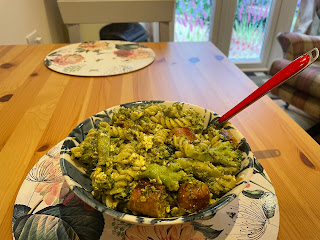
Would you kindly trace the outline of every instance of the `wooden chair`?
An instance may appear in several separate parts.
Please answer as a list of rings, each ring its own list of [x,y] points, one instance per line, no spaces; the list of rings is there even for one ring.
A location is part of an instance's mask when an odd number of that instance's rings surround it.
[[[89,0],[57,0],[58,5],[63,21],[66,25],[69,33],[69,38],[71,43],[81,42],[80,29],[80,24],[114,23],[148,22],[155,22],[159,23],[159,41],[173,41],[173,28],[175,5],[175,0],[130,0],[132,1],[124,0],[101,0],[97,1]]]

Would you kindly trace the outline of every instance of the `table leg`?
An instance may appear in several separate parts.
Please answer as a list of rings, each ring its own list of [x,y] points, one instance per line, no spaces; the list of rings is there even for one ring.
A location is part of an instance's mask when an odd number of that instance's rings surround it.
[[[172,22],[159,22],[159,41],[162,42],[166,42],[173,41],[174,23]]]
[[[70,43],[77,43],[81,42],[81,41],[80,24],[66,24],[68,30]]]

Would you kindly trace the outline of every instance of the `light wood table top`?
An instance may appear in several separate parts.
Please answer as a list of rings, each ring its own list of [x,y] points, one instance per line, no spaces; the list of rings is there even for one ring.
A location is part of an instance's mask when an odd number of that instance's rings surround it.
[[[256,85],[232,63],[210,42],[203,43],[145,43],[156,52],[156,59],[151,65],[132,73],[108,77],[78,77],[65,75],[49,70],[43,63],[46,54],[64,45],[34,45],[0,46],[0,195],[0,239],[10,239],[12,235],[11,230],[12,214],[15,198],[24,179],[30,170],[43,154],[67,136],[76,125],[88,117],[111,106],[138,100],[174,100],[186,102],[201,106],[222,114],[256,89]],[[280,222],[279,239],[317,239],[320,232],[320,146],[267,96],[258,101],[230,120],[243,133],[256,156],[267,172],[273,184],[278,198],[280,210]]]

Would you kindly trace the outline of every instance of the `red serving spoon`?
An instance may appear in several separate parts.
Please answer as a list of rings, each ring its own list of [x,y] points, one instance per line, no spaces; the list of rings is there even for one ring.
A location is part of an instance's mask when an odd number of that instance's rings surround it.
[[[296,59],[287,66],[280,71],[252,93],[238,104],[222,116],[218,121],[219,123],[227,121],[241,111],[265,95],[269,92],[274,88],[282,84],[287,80],[299,73],[311,64],[317,59],[319,55],[319,51],[317,48],[313,48],[313,49],[301,56]]]

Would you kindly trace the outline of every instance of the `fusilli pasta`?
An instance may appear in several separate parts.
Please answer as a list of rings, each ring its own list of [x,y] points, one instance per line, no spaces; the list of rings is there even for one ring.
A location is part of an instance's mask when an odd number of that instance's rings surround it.
[[[211,204],[236,185],[235,174],[240,170],[241,153],[235,144],[212,125],[204,129],[204,118],[192,108],[184,108],[180,102],[168,107],[162,104],[152,104],[130,108],[120,107],[118,111],[114,112],[110,122],[100,122],[98,129],[91,129],[83,142],[78,146],[71,149],[72,159],[79,162],[84,168],[92,180],[93,192],[94,197],[110,208],[138,215],[143,214],[156,217],[163,216],[168,217],[186,214],[192,210],[183,209],[177,200],[179,187],[191,181],[195,187],[199,182],[205,185],[209,190],[208,194]],[[140,209],[143,203],[156,206],[149,212]],[[134,199],[138,196],[138,200]]]

